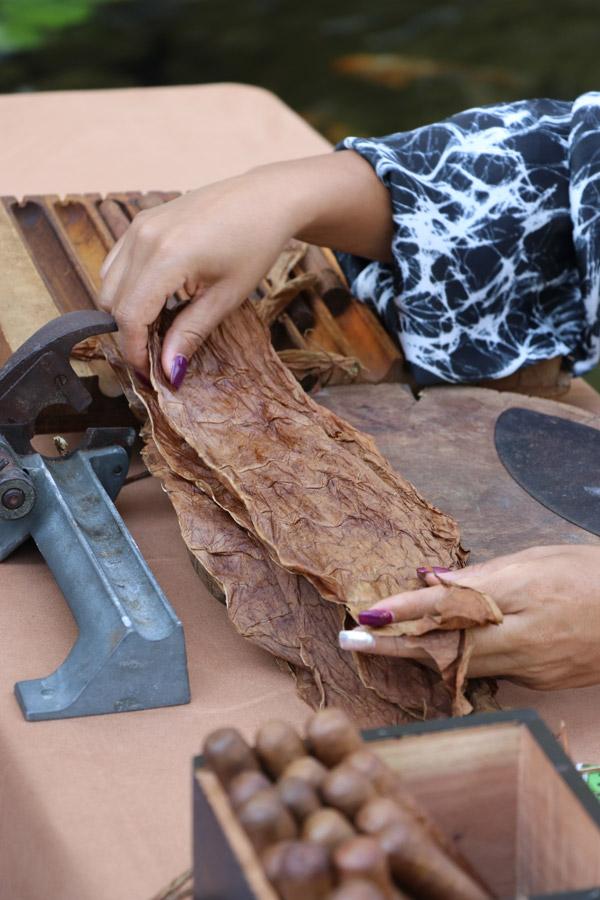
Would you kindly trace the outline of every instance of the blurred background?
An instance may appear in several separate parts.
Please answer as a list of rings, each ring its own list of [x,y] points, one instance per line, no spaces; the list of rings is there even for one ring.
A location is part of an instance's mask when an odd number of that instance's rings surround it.
[[[410,128],[474,105],[534,96],[569,98],[600,85],[600,6],[597,0],[399,0],[137,0],[0,0],[0,92],[181,84],[225,80],[257,84],[274,91],[333,142],[347,134],[379,134]]]
[[[103,88],[231,81],[257,84],[275,92],[333,143],[348,134],[373,135],[413,128],[474,105],[538,96],[570,99],[587,90],[600,88],[600,0],[425,0],[115,0],[0,0],[0,92]]]

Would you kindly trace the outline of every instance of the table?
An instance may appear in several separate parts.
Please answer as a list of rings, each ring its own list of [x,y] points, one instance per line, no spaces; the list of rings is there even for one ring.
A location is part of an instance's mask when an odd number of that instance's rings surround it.
[[[146,480],[124,489],[118,505],[134,537],[185,626],[193,701],[189,706],[94,718],[28,724],[23,721],[11,690],[16,680],[48,674],[64,658],[77,633],[67,607],[41,557],[30,547],[22,548],[1,566],[0,596],[0,896],[17,900],[146,900],[191,862],[191,761],[207,731],[235,721],[249,736],[265,717],[285,717],[299,725],[310,711],[298,700],[291,679],[278,668],[274,660],[239,637],[228,624],[224,608],[208,594],[192,568],[169,502],[155,481]],[[278,159],[326,152],[330,145],[278,99],[260,88],[226,84],[156,89],[50,93],[0,97],[0,194],[168,189],[183,190]]]
[[[272,659],[238,637],[227,622],[224,610],[207,592],[192,569],[169,503],[157,482],[145,480],[124,489],[117,505],[149,564],[185,626],[192,696],[190,706],[110,716],[28,724],[23,721],[11,689],[16,680],[45,675],[61,662],[76,636],[68,610],[43,561],[32,547],[23,547],[1,566],[0,593],[0,896],[14,900],[147,900],[190,862],[190,766],[205,733],[221,725],[235,723],[248,735],[267,717],[284,717],[300,727],[309,711],[297,698],[291,681]],[[322,153],[330,145],[272,94],[247,85],[217,85],[0,96],[0,194],[136,190],[185,190],[272,160]],[[538,708],[553,729],[566,720],[575,759],[600,760],[600,739],[591,727],[600,698],[600,688],[545,695],[505,687],[503,701]],[[582,383],[577,383],[570,399],[581,406],[600,409],[600,398]]]

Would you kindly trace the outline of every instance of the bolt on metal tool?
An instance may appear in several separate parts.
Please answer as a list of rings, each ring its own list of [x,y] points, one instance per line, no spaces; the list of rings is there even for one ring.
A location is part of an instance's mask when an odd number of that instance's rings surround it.
[[[65,314],[41,328],[17,350],[0,371],[0,562],[31,536],[45,558],[71,610],[80,634],[64,662],[47,677],[17,682],[14,690],[26,720],[52,719],[145,709],[187,703],[190,696],[183,628],[113,503],[126,478],[135,436],[134,428],[89,428],[79,448],[58,458],[44,457],[30,446],[39,414],[52,405],[67,404],[80,413],[88,407],[92,398],[68,361],[73,346],[89,336],[117,330],[113,317],[100,311],[81,311]]]

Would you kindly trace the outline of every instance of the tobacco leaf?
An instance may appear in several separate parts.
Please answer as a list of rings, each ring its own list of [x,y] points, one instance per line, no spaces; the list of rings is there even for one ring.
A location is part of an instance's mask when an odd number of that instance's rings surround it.
[[[300,382],[308,376],[316,378],[319,388],[327,385],[334,374],[342,374],[348,383],[353,382],[360,374],[362,370],[362,364],[354,357],[349,357],[325,351],[308,349],[289,349],[278,351],[278,357]]]
[[[431,505],[385,461],[371,439],[307,398],[273,352],[264,328],[247,303],[216,330],[190,362],[189,374],[177,394],[165,380],[160,363],[160,327],[151,334],[151,373],[157,396],[152,415],[158,445],[165,441],[164,424],[181,448],[168,458],[172,468],[181,473],[181,459],[198,459],[204,471],[192,473],[192,478],[262,546],[267,562],[294,575],[304,574],[316,589],[313,594],[348,606],[354,614],[386,595],[418,586],[414,569],[429,560],[455,567],[463,564],[467,555],[460,545],[457,523]],[[412,661],[363,657],[354,659],[351,670],[354,681],[366,688],[370,704],[381,701],[394,707],[400,717],[447,715],[462,696],[461,639],[457,632],[442,645],[439,637],[421,638],[440,662],[442,676]],[[339,660],[334,662],[330,679],[321,675],[335,657],[351,659],[336,649],[336,634],[344,617],[340,614],[330,630],[312,631],[310,651],[306,635],[311,633],[299,619],[295,622],[302,635],[302,657],[332,698],[340,692],[348,697],[348,676],[341,677]],[[284,590],[283,605],[290,602]],[[444,607],[441,619],[450,614]]]
[[[448,588],[435,606],[435,614],[424,616],[418,619],[398,622],[376,629],[364,628],[369,632],[376,633],[379,639],[389,637],[403,637],[405,646],[423,651],[437,668],[451,696],[452,704],[452,715],[464,715],[472,711],[473,707],[464,694],[468,667],[473,648],[472,628],[500,624],[503,620],[503,614],[490,596],[473,588],[438,578]],[[359,674],[367,686],[381,689],[381,676],[378,669],[373,677],[373,663],[369,657],[358,663]]]
[[[344,609],[322,599],[306,579],[289,573],[272,561],[258,540],[244,529],[194,483],[174,473],[161,454],[165,444],[159,447],[147,433],[143,455],[147,466],[161,481],[175,509],[185,543],[202,565],[219,584],[225,594],[229,616],[237,631],[261,648],[285,661],[295,677],[301,696],[314,707],[333,704],[346,710],[362,728],[406,721],[401,709],[376,697],[362,685],[350,656],[337,647],[337,633],[343,625]],[[188,474],[195,475],[188,456],[186,465]]]
[[[182,478],[193,483],[206,494],[220,507],[228,512],[243,528],[251,530],[251,523],[243,505],[214,475],[203,463],[196,453],[169,425],[158,405],[156,394],[140,383],[135,382],[135,391],[148,413],[150,432],[159,452],[171,470]]]
[[[160,368],[160,334],[155,328],[151,336],[151,373],[160,406],[171,427],[183,437],[215,475],[245,506],[255,533],[283,567],[306,576],[325,598],[360,608],[415,584],[416,567],[430,562],[456,568],[464,558],[457,524],[423,499],[412,485],[392,470],[370,440],[319,406],[305,394],[271,348],[266,331],[248,302],[224,321],[190,361],[189,374],[178,392],[174,392]]]
[[[90,340],[94,340],[102,354],[113,370],[126,398],[131,410],[139,421],[143,422],[146,418],[146,410],[136,393],[133,377],[121,354],[113,334],[102,334],[94,336]]]
[[[276,261],[265,277],[264,281],[267,286],[266,292],[255,304],[258,314],[265,325],[270,326],[276,320],[295,297],[303,291],[316,288],[319,280],[317,273],[309,271],[294,275],[293,271],[306,255],[308,244],[295,240],[291,240],[279,255]]]
[[[263,322],[268,326],[273,324],[295,297],[306,290],[313,289],[318,285],[318,278],[313,272],[303,273],[272,289],[256,303],[257,310]]]
[[[76,344],[72,349],[70,354],[71,358],[83,361],[88,361],[104,359],[105,357],[99,336],[93,335]]]

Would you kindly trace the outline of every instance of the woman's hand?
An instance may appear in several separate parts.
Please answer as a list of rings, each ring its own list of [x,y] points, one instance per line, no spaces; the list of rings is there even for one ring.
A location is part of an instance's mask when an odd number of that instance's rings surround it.
[[[388,193],[366,161],[352,151],[336,153],[261,167],[241,176],[187,193],[171,202],[140,213],[109,254],[102,269],[103,283],[98,304],[117,319],[122,352],[129,364],[143,374],[148,374],[147,344],[148,326],[157,318],[169,295],[184,287],[193,300],[177,317],[163,343],[162,362],[166,375],[177,388],[187,368],[187,360],[225,316],[235,308],[255,289],[291,236],[376,258],[389,259],[392,223]]]
[[[503,624],[473,629],[474,647],[468,670],[469,677],[499,676],[533,689],[548,690],[587,686],[600,682],[600,548],[587,545],[560,545],[534,548],[492,560],[486,563],[443,574],[444,579],[475,588],[490,595],[504,613]],[[419,618],[429,613],[446,590],[432,573],[424,576],[430,587],[390,597],[375,604],[382,624]],[[406,648],[404,638],[375,636],[372,647],[352,645],[352,632],[341,632],[340,643],[343,648],[387,655],[421,658],[421,654]]]

